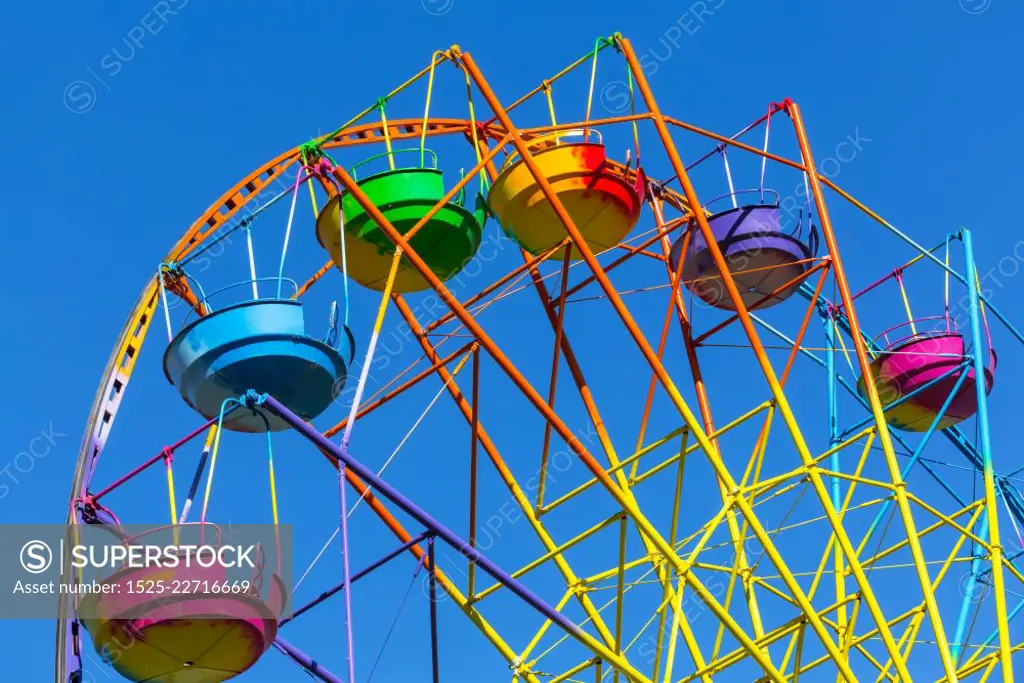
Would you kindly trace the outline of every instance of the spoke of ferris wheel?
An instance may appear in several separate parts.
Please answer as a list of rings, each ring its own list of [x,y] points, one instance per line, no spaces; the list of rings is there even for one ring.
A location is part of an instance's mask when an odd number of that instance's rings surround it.
[[[382,475],[446,389],[448,382],[446,382],[437,393],[384,463],[378,472],[378,476]],[[341,529],[339,524],[334,530],[332,534],[297,581],[293,590],[296,591],[339,534]],[[349,510],[347,516],[350,517],[366,496],[366,491],[356,501]],[[470,356],[465,355],[453,371],[451,380],[462,368]]]
[[[397,489],[320,433],[271,396],[265,396],[264,405],[280,417],[300,434],[321,450],[326,452],[348,468],[362,481],[373,487],[381,496],[394,504],[467,559],[471,559],[484,571],[505,584],[508,589],[532,608],[570,634],[582,645],[613,664],[630,678],[641,683],[653,683],[620,655],[586,632],[503,570],[497,564],[473,547],[410,500]]]
[[[549,552],[558,546],[540,521],[539,514],[528,499],[486,431],[484,424],[478,420],[478,415],[466,398],[466,393],[453,381],[448,386],[449,394],[475,434],[474,443],[478,443],[492,463],[518,506],[541,542]],[[394,301],[404,320],[419,341],[421,348],[431,362],[436,360],[437,352],[422,335],[423,330],[413,311],[402,297],[398,296]],[[587,593],[572,591],[568,597],[575,597],[593,622],[603,642],[607,645],[612,644],[614,640],[610,630],[598,614]],[[556,554],[551,558],[568,585],[575,585],[580,581],[565,558],[560,554]],[[450,374],[445,367],[438,367],[437,372],[439,377],[446,382]],[[475,569],[471,563],[468,582],[475,576]],[[475,513],[475,506],[471,506],[471,515]]]

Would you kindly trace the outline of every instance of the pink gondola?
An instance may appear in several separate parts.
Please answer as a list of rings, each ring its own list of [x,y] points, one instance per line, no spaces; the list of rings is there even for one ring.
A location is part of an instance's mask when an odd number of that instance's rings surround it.
[[[978,408],[975,370],[968,366],[970,352],[963,337],[949,319],[940,316],[901,323],[876,337],[884,343],[881,351],[871,364],[871,370],[883,407],[888,406],[907,396],[915,395],[886,411],[886,422],[899,429],[920,432],[928,430],[964,373],[968,374],[939,420],[937,428],[942,429],[956,424],[974,415]],[[993,389],[997,355],[989,344],[985,378],[986,395]],[[909,335],[890,340],[894,333],[909,327],[914,331]],[[863,397],[865,389],[863,377],[858,381],[858,390]],[[925,332],[915,331],[930,324],[935,329]]]
[[[272,644],[276,636],[279,618],[287,601],[286,588],[277,574],[273,574],[266,600],[259,595],[262,571],[258,567],[246,589],[213,592],[212,586],[230,586],[225,568],[215,563],[209,567],[181,562],[177,567],[120,568],[98,582],[107,587],[103,592],[92,592],[82,599],[80,613],[99,656],[130,681],[160,683],[217,683],[233,678],[252,667]],[[180,526],[157,529],[124,541],[128,546],[143,543],[140,537],[169,529],[182,530]],[[213,529],[211,546],[220,547],[220,531],[206,523],[205,530]]]

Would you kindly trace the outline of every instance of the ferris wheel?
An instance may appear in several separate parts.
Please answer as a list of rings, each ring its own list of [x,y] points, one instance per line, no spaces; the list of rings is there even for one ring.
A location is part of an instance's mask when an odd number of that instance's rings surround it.
[[[154,267],[105,368],[72,482],[67,523],[120,529],[161,515],[162,531],[219,540],[226,524],[303,525],[294,538],[295,577],[267,561],[237,593],[198,591],[169,603],[124,595],[63,596],[56,640],[55,682],[96,681],[99,670],[131,681],[209,683],[258,676],[273,659],[295,664],[296,680],[370,681],[377,671],[466,672],[484,680],[601,682],[1012,680],[1023,640],[1012,619],[1021,611],[1024,504],[1010,453],[996,452],[993,441],[1013,429],[994,420],[997,345],[1012,373],[1022,335],[981,290],[971,231],[957,228],[925,247],[818,171],[800,110],[792,100],[751,104],[758,113],[740,132],[713,133],[662,112],[628,40],[616,33],[514,101],[501,101],[477,63],[457,46],[433,54],[426,67],[331,132],[286,151],[238,181],[197,218]],[[225,578],[215,567],[174,569],[173,580],[215,583]],[[154,578],[125,568],[101,577],[115,588]],[[608,84],[625,89],[628,106],[599,109]],[[135,421],[134,439],[120,443],[114,425]],[[316,653],[289,631],[330,646]]]

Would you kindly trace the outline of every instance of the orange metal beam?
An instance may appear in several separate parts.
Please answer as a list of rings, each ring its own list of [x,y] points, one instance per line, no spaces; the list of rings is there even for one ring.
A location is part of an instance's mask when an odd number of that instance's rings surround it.
[[[874,376],[871,371],[866,347],[853,304],[852,295],[842,262],[817,173],[813,169],[813,158],[799,109],[795,103],[789,103],[789,111],[796,133],[802,156],[811,171],[807,174],[821,225],[822,234],[832,259],[834,277],[845,311],[871,410],[877,426],[877,431],[891,479],[896,486],[895,491],[896,502],[901,513],[928,615],[934,631],[940,658],[947,675],[955,679],[955,665],[952,660],[940,612],[930,585],[931,581],[923,560],[923,553],[907,500],[905,487],[877,390]],[[897,652],[890,652],[901,678],[906,676]],[[885,622],[873,614],[882,635],[891,638],[888,628],[882,631]],[[1003,666],[1010,667],[1008,660]]]
[[[733,279],[691,183],[644,74],[628,40],[620,39],[620,44],[645,102],[653,115],[656,129],[673,167],[698,226],[708,245],[708,250],[720,274],[732,301],[741,316],[740,320],[769,385],[781,395],[774,372]],[[852,673],[825,627],[797,582],[781,560],[769,536],[744,499],[740,497],[737,502],[752,530],[767,552],[809,621],[812,628],[844,676],[851,678]],[[890,654],[897,658],[896,646],[890,631],[885,626],[885,620],[876,601],[868,600],[869,604]],[[847,553],[853,556],[854,550],[833,511],[830,520]],[[827,511],[831,509],[831,503],[823,486],[814,487]],[[673,385],[667,374],[659,365],[659,378],[667,388]],[[788,418],[787,425],[792,431],[797,429],[796,422]],[[867,586],[867,578],[860,571],[859,584]],[[729,476],[723,465],[716,468],[723,476]],[[745,648],[756,648],[753,643],[744,643]],[[756,649],[750,652],[757,658]],[[905,674],[905,665],[900,673]],[[801,453],[808,458],[809,453]]]
[[[564,329],[566,309],[565,304],[568,288],[571,249],[566,246],[561,271],[560,294],[558,301],[558,314],[553,322],[555,334],[548,400],[549,407],[554,408]],[[551,425],[550,421],[545,421],[540,470],[540,479],[535,506],[538,511],[542,509],[547,476],[548,459],[551,437]],[[534,266],[530,271],[531,276],[541,295],[542,303],[550,315],[551,309],[549,302],[547,289],[539,279],[539,274]],[[521,250],[524,261],[528,262],[530,258],[527,252]]]
[[[546,532],[530,506],[524,493],[476,414],[471,403],[466,398],[451,374],[443,365],[437,368],[438,377],[443,382],[458,408],[472,428],[476,430],[479,442],[491,461],[500,477],[522,509],[524,515],[536,532],[547,552],[554,551],[557,545]],[[421,327],[412,310],[401,295],[392,296],[398,310],[420,343],[423,351],[429,360],[436,361],[436,351],[427,343]],[[576,596],[584,610],[592,619],[602,640],[610,647],[614,644],[614,638],[603,622],[597,609],[586,592],[577,592]],[[562,574],[568,586],[576,585],[579,579],[561,555],[556,555],[553,559],[556,566]],[[413,251],[405,252],[411,263],[425,276],[429,273],[436,281],[437,287],[444,288],[433,274]],[[465,313],[466,319],[472,322],[476,325],[472,317]],[[374,218],[378,225],[385,225]],[[482,339],[480,345],[487,348]],[[454,307],[458,305],[452,297]]]
[[[822,261],[776,288],[753,303],[747,310],[751,312],[761,307],[766,303],[779,294],[795,286],[815,272],[827,267],[827,261]],[[739,319],[739,314],[736,313],[731,316],[702,334],[694,340],[694,344],[698,346],[704,341],[716,333],[727,327]],[[754,272],[752,271],[742,271],[745,272]]]
[[[460,59],[506,130],[510,134],[522,161],[526,166],[584,260],[596,276],[598,282],[629,333],[666,388],[675,391],[674,385],[610,281],[522,139],[517,136],[515,127],[469,54],[460,54]],[[649,522],[588,451],[571,432],[486,335],[478,326],[475,332],[483,345],[541,413],[554,424],[556,429],[595,477],[622,507],[644,531],[660,552],[682,572],[685,567],[673,548],[669,547],[665,539],[653,531]],[[691,572],[686,571],[684,577],[686,582],[715,615],[726,624],[732,634],[762,665],[771,678],[778,683],[784,683],[781,674],[768,663],[751,638],[747,635]],[[692,195],[687,195],[689,206],[699,206]],[[819,622],[817,630],[827,640],[824,628]],[[706,225],[704,217],[698,210],[695,215]],[[756,525],[754,530],[764,536],[764,529]],[[440,293],[444,288],[439,281],[436,289]]]

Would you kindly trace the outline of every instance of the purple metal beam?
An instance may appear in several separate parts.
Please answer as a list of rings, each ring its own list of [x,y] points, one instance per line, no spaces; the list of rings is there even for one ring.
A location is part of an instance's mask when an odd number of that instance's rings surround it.
[[[349,468],[361,479],[444,541],[455,550],[473,562],[552,622],[577,639],[586,642],[587,636],[577,625],[544,601],[503,570],[496,564],[407,498],[396,489],[348,454],[270,395],[266,395],[262,398],[263,404],[324,452],[329,454]]]
[[[275,639],[273,644],[277,649],[297,663],[316,678],[326,683],[345,683],[342,680],[323,667],[313,659],[286,641],[279,637]]]
[[[352,575],[349,580],[349,584],[355,582],[419,543],[429,536],[429,532],[424,532],[395,549],[365,568]],[[292,616],[279,622],[279,626],[283,626],[287,623],[295,619],[308,610],[341,591],[345,588],[345,580],[323,593],[314,600],[295,611]]]
[[[343,584],[345,590],[344,601],[347,670],[349,681],[355,681],[354,644],[354,626],[352,618],[350,564],[349,560],[348,513],[346,498],[345,466],[342,461],[338,466],[340,497],[340,523],[342,540]],[[350,419],[349,428],[353,424]],[[351,433],[346,429],[346,434]]]

